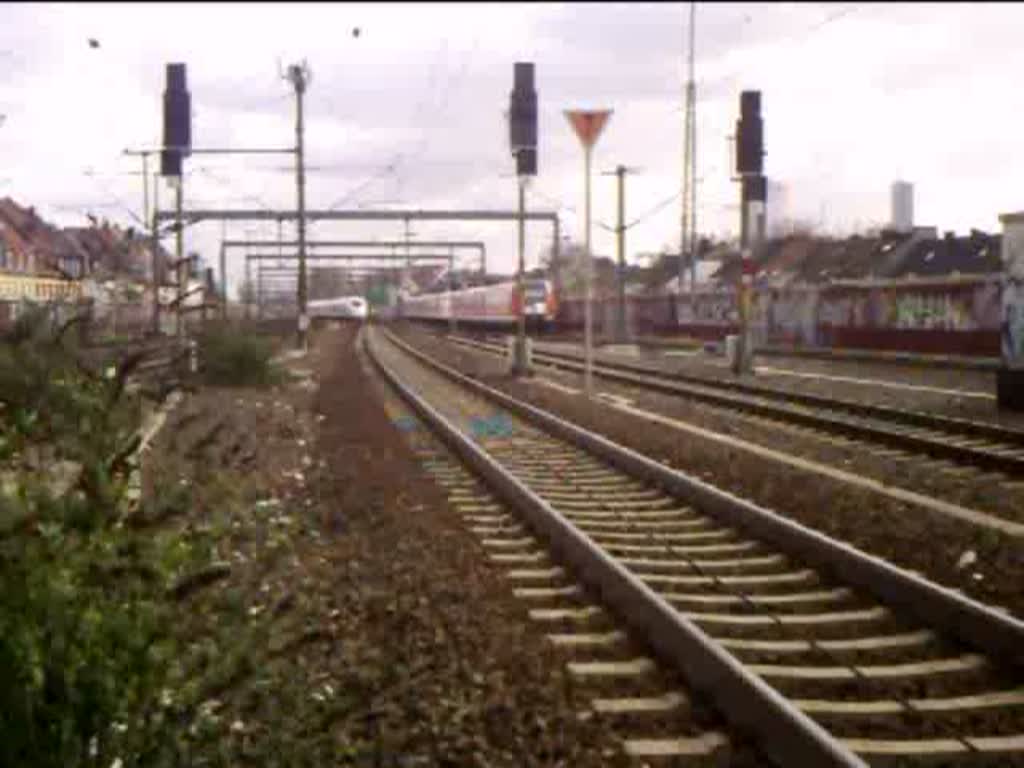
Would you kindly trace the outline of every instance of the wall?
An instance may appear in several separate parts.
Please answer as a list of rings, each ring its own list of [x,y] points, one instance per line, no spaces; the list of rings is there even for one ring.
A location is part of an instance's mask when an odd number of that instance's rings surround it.
[[[1002,257],[1004,272],[1004,281],[1000,317],[1001,353],[1004,365],[1011,369],[1024,370],[1024,214],[1016,214],[1009,216],[1001,217],[1003,222]]]
[[[808,286],[756,289],[751,306],[751,332],[757,345],[823,346],[986,356],[999,356],[1002,291],[997,279],[975,284],[950,283],[929,285],[839,286]],[[692,301],[686,293],[680,300],[673,297],[630,297],[632,329],[637,334],[667,334],[686,335],[705,340],[719,340],[739,329],[733,290],[700,290]],[[583,323],[583,301],[573,299],[562,301],[558,318],[562,327],[580,329]],[[595,304],[594,325],[596,333],[604,333],[606,312]],[[1019,343],[1024,346],[1024,282],[1022,278],[1020,320]]]

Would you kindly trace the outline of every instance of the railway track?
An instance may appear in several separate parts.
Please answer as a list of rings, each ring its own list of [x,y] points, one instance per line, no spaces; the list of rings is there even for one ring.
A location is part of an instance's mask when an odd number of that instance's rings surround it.
[[[487,387],[433,361],[392,336],[371,329],[368,345],[376,365],[402,396],[472,471],[432,458],[427,467],[448,488],[452,502],[476,529],[497,563],[504,566],[535,620],[552,624],[552,642],[586,656],[570,662],[581,679],[614,681],[591,705],[594,716],[631,718],[626,750],[646,759],[661,755],[709,759],[750,734],[775,765],[814,766],[882,764],[1024,765],[1023,623],[657,463]],[[703,730],[688,717],[694,695],[707,697],[730,726]],[[645,677],[660,669],[679,672],[680,687],[645,683]],[[629,642],[639,636],[650,654],[636,654]],[[625,623],[630,632],[617,630],[611,616]]]
[[[790,391],[724,379],[715,379],[628,362],[596,359],[593,370],[596,377],[649,390],[683,397],[789,424],[804,426],[853,439],[876,443],[893,449],[947,460],[986,471],[999,472],[1015,478],[1024,476],[1024,432],[990,423]],[[582,355],[534,347],[534,361],[559,369],[583,372]],[[448,337],[454,344],[495,354],[505,354],[505,348],[495,343],[462,337]]]

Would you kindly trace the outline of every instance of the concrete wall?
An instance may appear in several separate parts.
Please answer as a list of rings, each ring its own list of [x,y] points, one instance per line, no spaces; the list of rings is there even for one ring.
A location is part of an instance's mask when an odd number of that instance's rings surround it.
[[[971,284],[898,285],[849,287],[758,288],[752,299],[751,328],[755,343],[763,345],[828,346],[915,352],[986,356],[999,356],[1001,293],[997,280]],[[636,334],[681,334],[714,341],[738,330],[735,292],[724,289],[699,291],[693,306],[687,296],[677,302],[675,297],[629,297],[631,329]],[[583,328],[583,301],[566,299],[560,304],[559,325],[569,329]],[[595,301],[594,327],[597,334],[611,330],[612,311]]]

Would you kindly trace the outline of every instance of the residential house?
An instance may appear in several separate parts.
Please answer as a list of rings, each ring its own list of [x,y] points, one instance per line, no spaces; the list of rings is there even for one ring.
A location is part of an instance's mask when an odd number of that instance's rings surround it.
[[[57,228],[41,218],[33,207],[23,208],[10,197],[0,198],[0,269],[9,272],[29,275],[76,278],[81,277],[83,273],[82,253],[76,244]]]

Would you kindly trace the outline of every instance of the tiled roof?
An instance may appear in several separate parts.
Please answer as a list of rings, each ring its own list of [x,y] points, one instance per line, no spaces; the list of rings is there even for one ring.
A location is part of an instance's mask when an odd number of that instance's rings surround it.
[[[24,208],[9,197],[0,199],[0,220],[4,225],[4,240],[10,251],[17,253],[24,261],[29,261],[27,257],[32,254],[31,263],[26,266],[37,272],[51,272],[61,260],[76,256],[74,249],[60,234],[59,230],[42,219],[32,207]]]
[[[1001,268],[1000,249],[1001,237],[977,233],[972,236],[963,237],[947,236],[942,238],[928,239],[917,242],[904,259],[897,277],[914,275],[923,276],[945,275],[954,273],[965,274],[979,274],[999,272]]]

